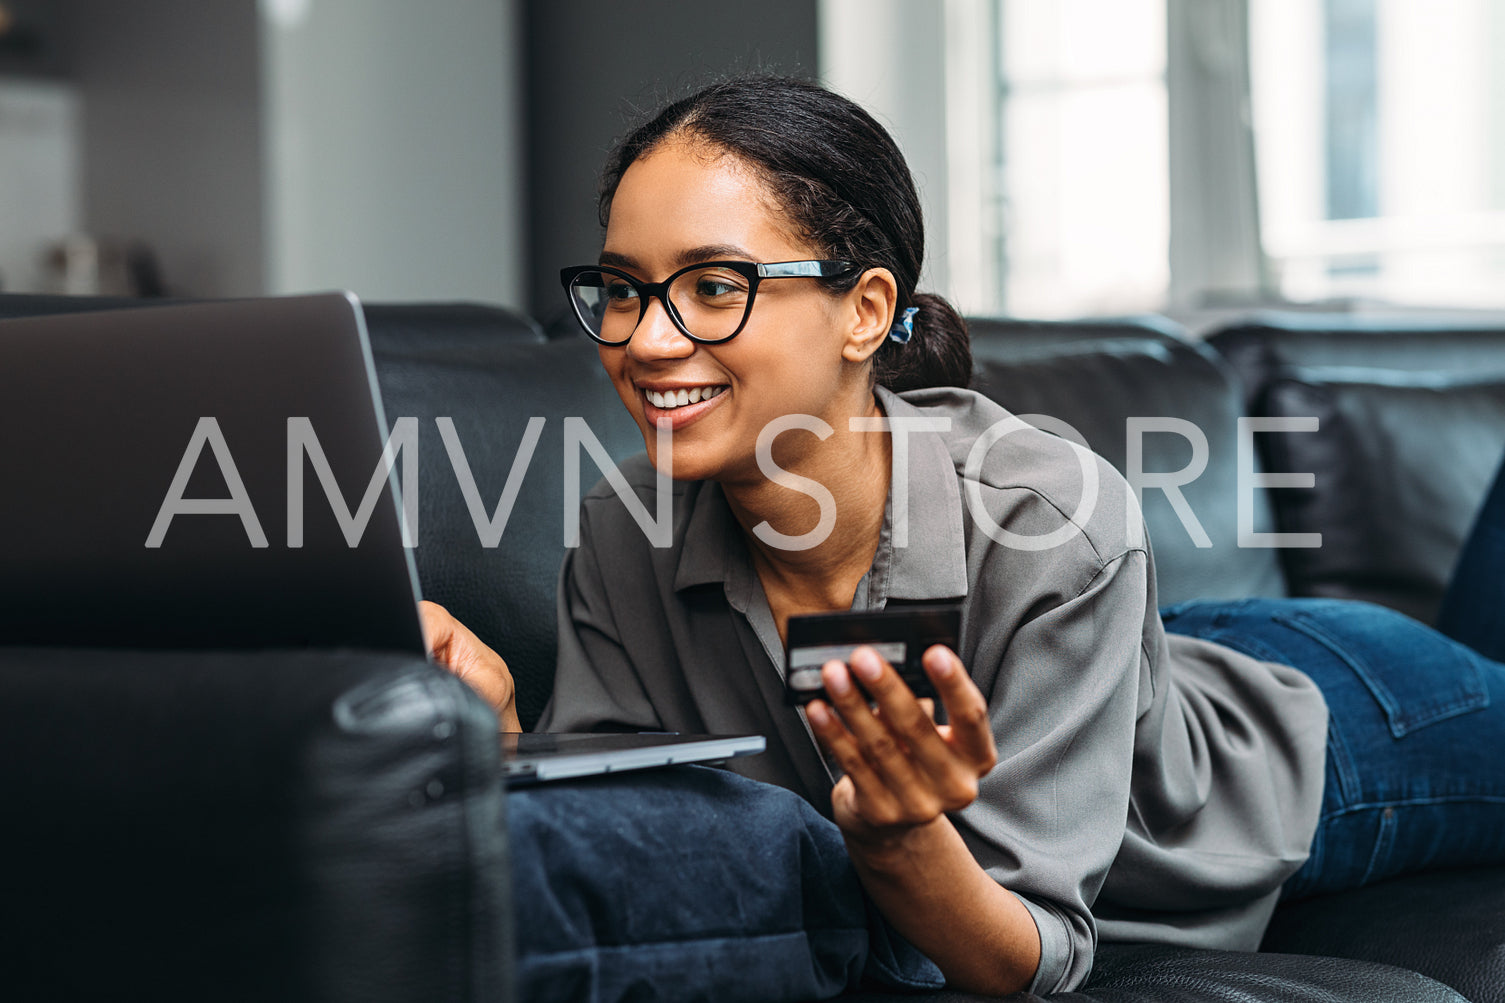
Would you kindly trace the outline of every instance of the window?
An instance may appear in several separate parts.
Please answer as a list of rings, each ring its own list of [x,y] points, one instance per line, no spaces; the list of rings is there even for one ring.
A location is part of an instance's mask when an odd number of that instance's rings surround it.
[[[1043,317],[1156,310],[1164,307],[1169,283],[1169,207],[1165,0],[996,0],[993,29],[998,125],[993,157],[1001,217],[995,255],[1002,309],[1012,314]]]
[[[893,128],[917,175],[933,235],[928,277],[968,312],[1048,317],[1172,310],[1191,318],[1201,310],[1354,298],[1446,306],[1505,307],[1505,58],[1505,0],[955,0],[922,4],[901,0],[822,0],[822,69],[831,84],[871,107]]]
[[[1450,0],[1446,3],[1416,3],[1403,0],[1250,0],[1250,58],[1261,225],[1275,293],[1292,300],[1355,298],[1430,305],[1505,307],[1505,69],[1497,55],[1505,50],[1505,0]]]

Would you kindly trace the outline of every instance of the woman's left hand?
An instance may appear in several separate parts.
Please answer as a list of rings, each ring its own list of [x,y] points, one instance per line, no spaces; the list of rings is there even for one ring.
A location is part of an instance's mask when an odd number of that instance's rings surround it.
[[[438,665],[459,677],[491,705],[496,712],[502,732],[522,732],[516,706],[515,683],[504,660],[440,605],[423,599],[419,604],[419,612],[423,631],[431,659]]]
[[[939,726],[892,667],[870,647],[859,647],[851,656],[850,668],[838,661],[828,662],[821,671],[830,702],[812,701],[805,710],[812,729],[846,773],[832,792],[834,818],[849,840],[877,849],[909,830],[931,823],[945,813],[967,807],[977,796],[978,782],[998,761],[985,700],[958,658],[950,649],[936,644],[925,652],[922,663],[946,710],[949,724]],[[877,705],[874,709],[852,680],[854,674]]]

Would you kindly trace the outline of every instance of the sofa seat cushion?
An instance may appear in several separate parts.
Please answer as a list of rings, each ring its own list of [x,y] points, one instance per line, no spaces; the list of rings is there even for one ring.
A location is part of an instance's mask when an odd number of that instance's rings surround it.
[[[1293,595],[1360,599],[1387,605],[1427,623],[1433,622],[1456,559],[1505,449],[1505,376],[1461,377],[1346,368],[1293,368],[1272,382],[1257,408],[1262,415],[1283,418],[1317,418],[1317,431],[1265,433],[1255,437],[1271,472],[1308,472],[1315,475],[1315,487],[1279,489],[1270,492],[1283,533],[1321,533],[1321,547],[1284,548],[1280,554]]]
[[[1474,1003],[1505,1003],[1505,866],[1427,872],[1400,877],[1350,891],[1288,903],[1276,911],[1261,949],[1384,962],[1412,969],[1455,988]]]
[[[1007,1003],[1276,1003],[1308,1003],[1317,999],[1326,1003],[1470,1003],[1451,988],[1421,974],[1387,964],[1335,958],[1305,957],[1294,954],[1231,952],[1149,945],[1103,945],[1098,948],[1093,971],[1086,985],[1077,991],[1045,995],[1018,993],[1002,998]],[[897,1003],[902,999],[923,1003],[986,1003],[997,998],[945,990],[938,993],[904,997],[876,992],[842,997],[843,1003]]]

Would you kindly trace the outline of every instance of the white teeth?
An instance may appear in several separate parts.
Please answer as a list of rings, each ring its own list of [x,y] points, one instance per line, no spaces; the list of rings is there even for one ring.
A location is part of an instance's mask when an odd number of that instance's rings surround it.
[[[713,398],[725,390],[726,386],[704,386],[695,388],[666,391],[644,390],[646,399],[657,408],[670,409],[696,403]]]

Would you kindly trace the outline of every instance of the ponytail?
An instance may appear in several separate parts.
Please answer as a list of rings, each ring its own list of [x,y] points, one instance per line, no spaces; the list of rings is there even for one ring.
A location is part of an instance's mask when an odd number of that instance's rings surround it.
[[[964,320],[944,298],[930,293],[915,293],[910,303],[919,309],[912,319],[913,334],[906,344],[887,339],[874,356],[874,371],[877,384],[897,393],[915,389],[943,386],[967,387],[970,382],[972,366],[969,334]]]

